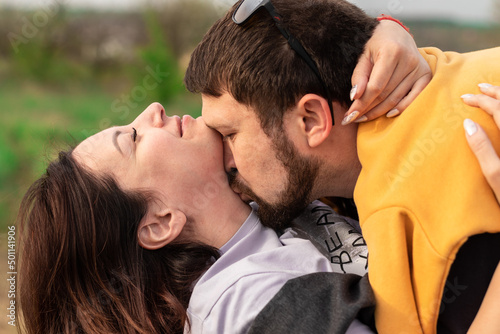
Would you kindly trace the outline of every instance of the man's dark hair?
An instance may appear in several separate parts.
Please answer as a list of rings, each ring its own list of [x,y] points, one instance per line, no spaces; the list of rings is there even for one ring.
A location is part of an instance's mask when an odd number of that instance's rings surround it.
[[[245,24],[238,25],[232,21],[232,15],[241,0],[222,18],[213,25],[193,53],[185,77],[185,83],[188,90],[212,97],[218,97],[227,92],[239,102],[255,109],[261,122],[262,128],[269,134],[270,129],[281,129],[284,112],[295,105],[302,96],[308,93],[314,93],[326,97],[321,83],[305,62],[290,46],[278,29],[268,12],[263,8],[259,9]],[[350,106],[349,92],[351,88],[351,76],[359,58],[377,23],[376,19],[368,17],[361,9],[345,1],[339,0],[272,0],[273,5],[282,17],[282,23],[303,46],[317,64],[322,78],[330,92],[333,101],[337,101],[346,106]]]

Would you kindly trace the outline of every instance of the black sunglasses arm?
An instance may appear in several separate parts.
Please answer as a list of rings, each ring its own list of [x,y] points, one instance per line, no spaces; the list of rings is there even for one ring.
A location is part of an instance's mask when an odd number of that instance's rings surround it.
[[[332,117],[332,122],[334,126],[332,102],[329,96],[329,92],[321,77],[318,69],[316,65],[312,60],[308,53],[303,47],[286,28],[282,26],[281,21],[281,17],[276,11],[274,7],[271,2],[267,2],[264,6],[270,14],[274,20],[275,24],[282,34],[287,40],[289,44],[295,52],[297,52],[301,57],[313,71],[318,78],[325,92],[329,105]]]

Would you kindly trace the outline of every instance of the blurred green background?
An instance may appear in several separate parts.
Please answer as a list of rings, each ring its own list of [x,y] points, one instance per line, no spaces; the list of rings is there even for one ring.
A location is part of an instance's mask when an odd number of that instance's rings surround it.
[[[0,78],[0,214],[0,232],[5,232],[8,225],[14,224],[19,203],[28,186],[43,173],[48,161],[58,152],[96,132],[113,125],[127,124],[151,102],[158,101],[164,105],[168,114],[201,114],[200,98],[186,92],[182,84],[182,78],[190,53],[208,28],[228,7],[213,5],[210,1],[194,0],[180,0],[132,11],[102,12],[69,8],[56,1],[36,9],[27,10],[0,8]],[[410,29],[419,46],[436,46],[446,50],[467,51],[500,45],[500,30],[497,24],[465,24],[443,20],[408,20],[403,21]]]
[[[148,0],[131,0],[123,1],[136,4],[133,8],[108,10],[121,1],[101,0],[109,9],[101,11],[64,6],[77,0],[0,0],[0,133],[0,251],[7,255],[6,231],[15,221],[20,200],[30,184],[42,174],[47,164],[59,151],[77,143],[88,136],[112,125],[128,124],[151,102],[158,101],[164,105],[168,114],[186,114],[199,115],[201,108],[200,97],[186,93],[182,79],[191,52],[208,28],[235,1],[231,0],[157,0],[154,7],[143,6]],[[500,0],[495,0],[493,20],[479,21],[448,19],[421,20],[407,17],[418,3],[412,0],[351,0],[361,7],[369,5],[381,9],[372,11],[372,15],[389,14],[402,19],[409,28],[419,46],[435,46],[443,49],[463,52],[500,45]],[[8,305],[6,274],[8,270],[6,261],[0,261],[0,305],[5,311]],[[427,18],[431,17],[438,3],[446,9],[459,6],[452,0],[446,4],[442,2],[424,5],[429,7]],[[7,324],[6,317],[0,324],[0,333],[14,333],[16,328]],[[6,8],[6,2],[17,4],[16,9]],[[23,9],[23,3],[34,4],[31,10]],[[78,3],[100,2],[85,0]]]
[[[168,114],[200,114],[200,97],[186,93],[182,83],[183,73],[192,50],[212,23],[221,15],[220,10],[207,2],[192,0],[182,0],[134,12],[97,12],[69,9],[55,2],[30,11],[0,9],[0,35],[7,38],[0,39],[0,178],[0,232],[5,232],[8,225],[14,224],[20,200],[31,183],[43,173],[47,164],[58,152],[109,126],[130,123],[150,102],[158,101],[164,105]]]

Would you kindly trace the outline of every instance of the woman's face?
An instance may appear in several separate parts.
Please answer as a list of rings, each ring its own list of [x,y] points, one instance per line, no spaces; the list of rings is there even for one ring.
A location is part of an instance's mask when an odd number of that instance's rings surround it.
[[[109,128],[83,141],[73,152],[79,161],[93,171],[113,175],[120,186],[126,189],[153,191],[154,196],[169,205],[185,211],[201,209],[209,204],[210,200],[217,196],[218,192],[230,190],[223,165],[223,147],[220,135],[206,126],[202,118],[194,119],[190,116],[178,117],[166,117],[163,107],[157,103],[153,103],[129,125]]]

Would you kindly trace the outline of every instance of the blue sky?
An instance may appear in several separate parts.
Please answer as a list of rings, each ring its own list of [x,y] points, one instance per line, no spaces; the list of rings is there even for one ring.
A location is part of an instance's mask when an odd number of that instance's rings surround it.
[[[349,0],[365,10],[371,15],[388,14],[398,18],[418,17],[431,18],[444,18],[452,20],[470,22],[487,22],[493,20],[493,2],[496,0]],[[128,9],[143,6],[145,3],[153,1],[161,2],[170,0],[0,0],[0,6],[6,4],[20,6],[42,7],[57,3],[63,3],[75,7],[87,7],[105,9]],[[235,0],[207,0],[218,8],[225,9],[229,7]]]

